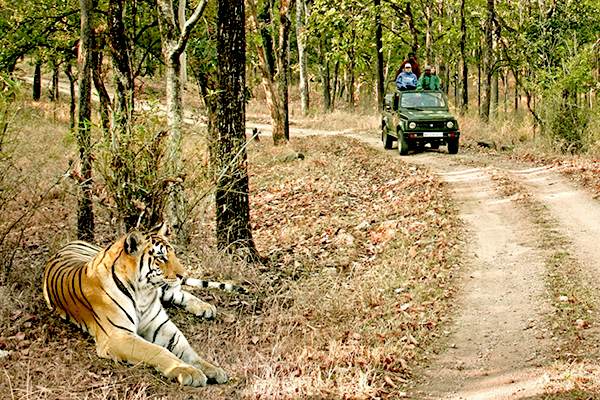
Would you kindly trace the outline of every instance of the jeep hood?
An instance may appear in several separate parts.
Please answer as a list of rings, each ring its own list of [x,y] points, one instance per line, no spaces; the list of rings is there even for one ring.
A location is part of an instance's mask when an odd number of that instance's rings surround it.
[[[411,121],[428,121],[451,120],[456,120],[449,112],[445,110],[427,109],[415,110],[403,109],[400,114]]]

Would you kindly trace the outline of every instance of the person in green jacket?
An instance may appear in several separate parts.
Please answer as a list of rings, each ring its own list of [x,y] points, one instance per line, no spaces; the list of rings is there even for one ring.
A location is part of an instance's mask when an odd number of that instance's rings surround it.
[[[423,73],[418,80],[417,85],[417,90],[440,90],[441,88],[440,80],[438,76],[432,72],[432,66],[426,65]]]

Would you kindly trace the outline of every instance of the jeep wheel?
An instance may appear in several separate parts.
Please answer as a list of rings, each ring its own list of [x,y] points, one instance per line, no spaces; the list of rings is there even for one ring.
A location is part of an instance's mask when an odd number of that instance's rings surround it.
[[[409,146],[405,139],[404,138],[402,132],[398,132],[398,151],[400,155],[407,155],[409,150]]]
[[[456,154],[458,153],[459,145],[459,140],[457,139],[452,139],[448,141],[447,145],[448,153],[451,154]]]
[[[393,137],[387,134],[387,130],[385,126],[383,126],[382,129],[382,141],[385,149],[391,149],[393,145]]]

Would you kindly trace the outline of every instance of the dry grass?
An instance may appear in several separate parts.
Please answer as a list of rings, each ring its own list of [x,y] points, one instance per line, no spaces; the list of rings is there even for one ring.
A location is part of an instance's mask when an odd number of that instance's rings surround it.
[[[459,118],[461,133],[461,139],[466,146],[476,146],[477,142],[484,142],[490,144],[494,150],[516,150],[520,152],[537,151],[551,151],[551,146],[549,141],[542,137],[533,130],[531,125],[529,119],[521,114],[507,118],[493,120],[486,124],[482,123],[476,115],[469,114]]]
[[[96,399],[180,399],[198,396],[214,399],[305,398],[397,398],[411,379],[412,364],[424,355],[445,320],[459,258],[456,211],[450,205],[443,186],[426,172],[399,162],[393,155],[382,154],[349,139],[294,139],[289,147],[306,155],[304,160],[284,162],[288,147],[274,148],[265,141],[250,145],[250,164],[254,234],[260,253],[268,258],[266,265],[249,265],[235,262],[214,251],[210,205],[200,204],[192,217],[191,245],[178,249],[192,275],[243,282],[250,291],[250,295],[234,295],[216,292],[198,294],[219,307],[220,314],[216,321],[201,321],[178,310],[171,310],[172,317],[199,353],[223,366],[232,375],[231,383],[200,389],[180,387],[146,367],[125,365],[98,358],[91,339],[47,311],[40,288],[44,259],[60,245],[74,237],[75,199],[72,185],[67,181],[54,188],[27,224],[25,241],[16,247],[16,261],[7,281],[0,288],[0,349],[11,353],[0,361],[0,394],[1,398]],[[2,210],[3,219],[9,217],[63,173],[74,147],[64,119],[66,104],[23,103],[23,116],[14,128],[21,132],[17,158],[24,168],[25,189],[12,210]],[[114,227],[99,208],[97,242],[105,243],[115,237]],[[186,154],[206,154],[201,135],[188,135]],[[201,174],[188,179],[190,197],[206,192]],[[202,156],[196,156],[189,168],[202,167]]]
[[[299,108],[297,103],[292,103],[290,111],[290,124],[291,128],[298,127],[321,130],[334,131],[371,131],[379,129],[381,121],[380,115],[372,110],[361,110],[335,109],[334,111],[327,113],[316,112],[314,108],[308,115],[303,116]],[[270,118],[268,110],[263,101],[255,100],[251,100],[248,105],[247,112],[247,118],[253,122],[270,123]]]

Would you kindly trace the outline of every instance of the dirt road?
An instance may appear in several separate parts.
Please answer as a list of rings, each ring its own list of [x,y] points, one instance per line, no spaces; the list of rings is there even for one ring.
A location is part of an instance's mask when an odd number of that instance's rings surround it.
[[[451,157],[442,149],[401,157],[402,161],[428,168],[445,180],[460,210],[460,215],[470,233],[467,243],[468,265],[457,301],[453,325],[447,333],[443,350],[430,358],[430,365],[417,373],[419,384],[409,397],[420,399],[523,399],[540,398],[546,391],[556,356],[547,322],[553,300],[544,277],[548,274],[545,262],[548,250],[541,246],[539,224],[517,200],[520,196],[504,194],[495,178],[500,173],[522,187],[528,196],[547,210],[561,236],[566,238],[567,251],[575,256],[593,290],[600,290],[600,260],[597,254],[597,241],[600,236],[600,203],[587,192],[577,188],[552,168],[531,166],[504,159],[491,159],[481,155],[465,153]],[[385,151],[378,137],[355,134],[351,136]]]
[[[422,398],[479,399],[522,398],[536,395],[544,390],[546,376],[543,366],[550,361],[548,333],[544,326],[544,318],[549,308],[548,300],[545,295],[543,253],[537,248],[535,231],[524,212],[498,191],[490,173],[491,167],[466,167],[457,156],[448,164],[448,155],[441,152],[415,155],[409,162],[418,163],[434,170],[446,180],[460,208],[461,216],[472,236],[468,241],[468,253],[473,255],[457,304],[458,313],[448,338],[448,348],[434,359],[432,365],[423,372],[423,385],[415,391]]]

